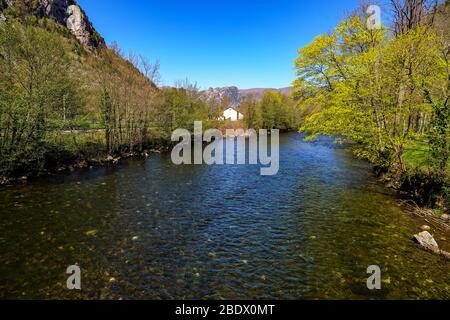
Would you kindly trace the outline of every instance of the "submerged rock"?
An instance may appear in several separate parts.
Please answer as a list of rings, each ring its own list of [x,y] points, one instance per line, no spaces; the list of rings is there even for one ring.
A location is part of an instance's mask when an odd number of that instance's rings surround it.
[[[431,229],[431,227],[427,225],[423,225],[422,227],[421,225],[421,229],[425,231],[430,231]]]
[[[446,221],[450,221],[450,215],[446,214],[443,214],[441,217],[442,220]]]

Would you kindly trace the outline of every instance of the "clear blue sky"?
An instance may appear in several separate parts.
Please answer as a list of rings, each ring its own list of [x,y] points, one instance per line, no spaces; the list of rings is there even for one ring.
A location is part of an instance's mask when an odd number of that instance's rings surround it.
[[[160,59],[163,85],[173,85],[174,81],[187,78],[202,88],[228,86],[234,85],[244,89],[259,87],[279,88],[289,86],[295,77],[293,62],[297,55],[297,49],[307,44],[317,35],[329,31],[348,13],[357,7],[359,0],[190,0],[77,0],[108,44],[114,41],[126,51],[133,51],[145,55],[152,60]]]

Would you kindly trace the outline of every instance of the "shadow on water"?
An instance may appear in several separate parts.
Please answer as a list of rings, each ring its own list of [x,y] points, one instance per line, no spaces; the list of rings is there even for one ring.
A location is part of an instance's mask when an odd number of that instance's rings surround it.
[[[25,185],[0,190],[0,260],[0,298],[53,298],[198,299],[210,298],[361,299],[446,299],[450,298],[449,263],[418,248],[410,239],[418,231],[421,221],[403,212],[396,198],[374,180],[366,163],[354,159],[347,149],[334,145],[328,138],[314,143],[305,143],[299,134],[284,134],[280,142],[280,170],[277,176],[260,176],[259,166],[174,166],[169,155],[156,155],[146,159],[127,160],[116,167],[91,169],[41,180]],[[77,263],[82,268],[82,290],[75,292],[66,289],[66,267]],[[369,291],[366,286],[368,265],[379,265],[382,270],[382,291]]]

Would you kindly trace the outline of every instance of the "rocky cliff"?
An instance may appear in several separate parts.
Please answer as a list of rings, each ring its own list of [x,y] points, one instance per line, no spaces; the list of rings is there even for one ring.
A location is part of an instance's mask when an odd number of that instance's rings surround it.
[[[203,94],[207,100],[212,101],[216,103],[220,103],[221,102],[225,99],[227,98],[229,100],[230,106],[234,107],[238,106],[241,102],[243,97],[240,95],[239,90],[237,87],[232,86],[230,87],[214,88],[210,88],[207,90],[203,92]]]
[[[85,47],[92,48],[97,48],[105,45],[104,39],[98,34],[92,25],[87,16],[75,0],[0,0],[0,10],[15,15],[34,15],[43,18],[52,18],[58,23],[67,27],[71,32]],[[5,19],[3,13],[1,13],[0,18]]]

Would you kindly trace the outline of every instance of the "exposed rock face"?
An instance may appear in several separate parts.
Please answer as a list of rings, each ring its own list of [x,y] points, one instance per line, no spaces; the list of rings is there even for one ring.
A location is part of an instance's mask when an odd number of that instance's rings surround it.
[[[67,16],[67,8],[74,2],[67,0],[41,0],[38,8],[37,15],[44,17],[53,17],[57,22],[61,24],[65,24]]]
[[[68,16],[66,24],[67,27],[75,36],[82,44],[89,46],[94,46],[98,45],[91,39],[92,33],[91,27],[86,17],[81,10],[77,5],[72,5],[67,8],[67,14]]]
[[[238,88],[234,86],[230,86],[232,87],[214,88],[210,88],[207,90],[203,92],[203,94],[206,98],[208,100],[217,103],[217,104],[221,102],[226,98],[228,98],[230,103],[230,106],[233,107],[237,106],[241,103],[242,97],[239,92]]]
[[[52,18],[57,22],[67,27],[76,38],[85,46],[91,48],[96,48],[105,45],[104,40],[100,37],[83,11],[78,5],[75,0],[38,0],[34,3],[34,7],[30,2],[29,7],[34,15],[41,17],[47,17]],[[16,0],[7,0],[5,3],[7,8],[14,6]]]

